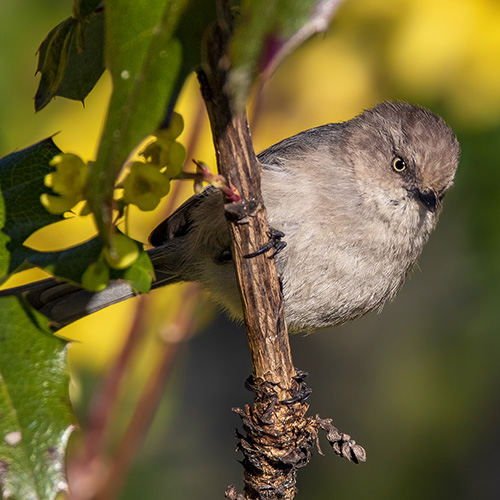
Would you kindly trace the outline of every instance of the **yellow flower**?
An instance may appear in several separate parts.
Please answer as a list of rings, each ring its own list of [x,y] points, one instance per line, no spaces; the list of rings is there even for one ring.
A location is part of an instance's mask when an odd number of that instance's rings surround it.
[[[131,167],[127,176],[123,182],[124,192],[124,201],[138,206],[141,210],[146,211],[154,210],[160,202],[161,198],[169,192],[170,186],[169,180],[160,172],[158,167],[148,163],[138,162],[134,162]]]
[[[171,144],[168,155],[167,166],[167,176],[170,178],[174,178],[178,176],[182,170],[186,157],[186,150],[182,144],[176,141]]]
[[[62,214],[70,210],[76,204],[78,200],[71,198],[43,193],[40,197],[40,201],[47,211],[53,214]]]
[[[88,175],[88,165],[78,156],[74,154],[61,154],[56,156],[51,160],[50,165],[56,168],[55,172],[48,174],[45,178],[45,185],[51,188],[54,192],[59,194],[64,197],[82,199],[85,186]]]

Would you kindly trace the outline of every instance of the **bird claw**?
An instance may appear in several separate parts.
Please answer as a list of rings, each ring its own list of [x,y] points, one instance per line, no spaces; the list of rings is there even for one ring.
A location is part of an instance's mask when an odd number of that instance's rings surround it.
[[[249,223],[249,218],[254,215],[260,209],[261,205],[257,200],[253,199],[247,201],[239,199],[241,201],[230,201],[229,203],[225,203],[224,208],[226,216],[229,220],[236,223],[241,225]]]
[[[298,383],[298,388],[294,396],[280,402],[287,405],[292,404],[298,402],[305,402],[309,397],[312,393],[312,389],[306,384],[304,380],[308,375],[308,373],[302,370],[296,370],[296,375],[292,378]]]
[[[281,239],[286,235],[282,232],[272,227],[270,227],[268,232],[269,240],[256,251],[249,254],[244,255],[244,258],[253,258],[257,256],[265,253],[274,248],[274,252],[271,257],[273,258],[277,255],[287,246],[286,242]]]
[[[312,389],[305,383],[304,379],[308,376],[307,372],[300,370],[296,370],[296,375],[292,378],[298,383],[298,387],[294,395],[288,399],[280,401],[281,404],[289,405],[295,403],[299,402],[301,403],[306,401],[312,393]],[[244,387],[251,392],[257,393],[258,391],[256,386],[252,375],[250,375],[245,381]]]

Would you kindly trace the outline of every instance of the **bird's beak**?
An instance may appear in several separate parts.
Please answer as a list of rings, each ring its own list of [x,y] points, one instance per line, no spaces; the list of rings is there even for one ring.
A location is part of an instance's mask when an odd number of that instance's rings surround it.
[[[431,213],[435,213],[439,205],[439,202],[435,192],[431,189],[423,190],[422,191],[417,188],[413,192],[413,196],[414,194],[416,200],[421,203],[423,207],[430,211]]]

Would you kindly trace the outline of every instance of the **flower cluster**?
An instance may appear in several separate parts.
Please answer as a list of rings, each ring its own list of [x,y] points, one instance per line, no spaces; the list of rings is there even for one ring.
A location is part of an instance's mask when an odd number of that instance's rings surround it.
[[[128,204],[136,205],[140,210],[147,211],[154,210],[169,191],[171,180],[183,178],[182,169],[186,156],[186,149],[176,140],[182,132],[184,125],[182,116],[174,112],[168,129],[160,130],[148,144],[138,153],[139,158],[129,164],[127,171],[122,181],[116,185],[115,196],[118,218],[122,217]],[[49,164],[54,167],[54,171],[45,176],[44,183],[53,193],[43,193],[40,198],[41,203],[52,214],[62,214],[73,209],[77,203],[87,199],[86,187],[90,164],[86,163],[77,155],[68,153],[55,156]],[[92,291],[101,291],[108,285],[111,269],[122,270],[128,268],[138,259],[140,252],[138,243],[120,231],[116,231],[109,246],[104,247],[97,260],[88,266],[81,279],[83,287]],[[88,202],[80,212],[81,216],[90,213]]]
[[[160,130],[155,136],[154,140],[150,143],[138,154],[145,160],[133,162],[129,172],[123,183],[125,203],[134,204],[144,211],[155,210],[161,199],[170,191],[170,181],[180,176],[186,157],[186,151],[183,145],[176,140],[181,133],[184,127],[182,116],[177,113],[173,113],[169,129]]]
[[[144,211],[150,211],[156,209],[161,199],[170,191],[170,181],[180,176],[186,157],[186,151],[183,145],[176,140],[183,130],[184,124],[182,116],[174,112],[168,129],[158,131],[154,138],[139,154],[142,160],[132,162],[124,179],[118,187],[123,188],[123,204],[132,204]],[[45,193],[41,194],[41,202],[48,211],[54,214],[61,214],[70,210],[80,201],[85,199],[85,188],[89,170],[89,164],[85,163],[79,156],[69,153],[56,155],[49,164],[56,170],[45,176],[45,185],[50,188],[54,194]]]

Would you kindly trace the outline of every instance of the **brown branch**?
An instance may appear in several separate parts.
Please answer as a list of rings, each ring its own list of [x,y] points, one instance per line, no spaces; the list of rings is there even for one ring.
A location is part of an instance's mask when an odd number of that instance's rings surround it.
[[[303,418],[309,405],[293,398],[299,393],[301,381],[296,375],[292,360],[284,313],[281,287],[274,261],[265,254],[248,259],[243,256],[253,253],[269,240],[269,231],[265,207],[262,201],[260,181],[261,177],[260,166],[254,152],[245,112],[234,115],[226,83],[229,70],[229,59],[226,52],[231,33],[231,18],[226,2],[219,2],[218,24],[206,38],[204,64],[198,75],[202,94],[209,114],[219,171],[237,191],[243,202],[226,204],[226,212],[232,237],[233,256],[237,273],[252,364],[252,385],[256,394],[254,406],[239,410],[247,436],[240,436],[240,448],[244,455],[245,499],[276,498],[289,499],[294,498],[296,471],[309,460],[309,449],[316,440],[316,428],[311,420]],[[230,488],[226,494],[230,499],[236,490]]]
[[[365,461],[364,450],[347,435],[340,432],[326,419],[305,417],[308,407],[304,400],[309,393],[303,381],[305,374],[294,370],[286,326],[280,280],[273,259],[264,254],[249,258],[244,257],[256,253],[269,239],[270,233],[261,193],[261,170],[253,149],[245,112],[234,113],[228,88],[230,61],[227,50],[231,34],[232,20],[227,0],[219,0],[218,5],[218,24],[207,35],[202,67],[198,72],[200,87],[210,119],[219,173],[227,179],[229,186],[238,193],[242,201],[237,203],[226,200],[225,208],[232,239],[232,251],[241,297],[252,365],[251,385],[255,392],[254,405],[233,410],[241,416],[246,435],[239,435],[239,450],[244,454],[245,496],[239,495],[231,485],[226,492],[226,497],[235,500],[293,499],[296,492],[296,476],[298,469],[309,462],[312,446],[317,445],[319,429],[328,433],[327,438],[337,454],[354,462]]]
[[[236,207],[226,206],[233,240],[233,253],[239,281],[248,339],[252,358],[254,382],[260,379],[280,385],[275,389],[280,397],[287,398],[293,383],[294,369],[292,363],[279,281],[274,261],[264,254],[249,260],[243,257],[260,248],[269,238],[269,228],[260,190],[260,167],[253,149],[245,112],[234,116],[225,84],[229,68],[229,60],[225,53],[230,34],[230,21],[226,9],[221,9],[220,22],[206,41],[207,53],[206,64],[198,74],[201,88],[211,123],[219,173],[227,178],[229,184],[234,186],[244,201]]]

